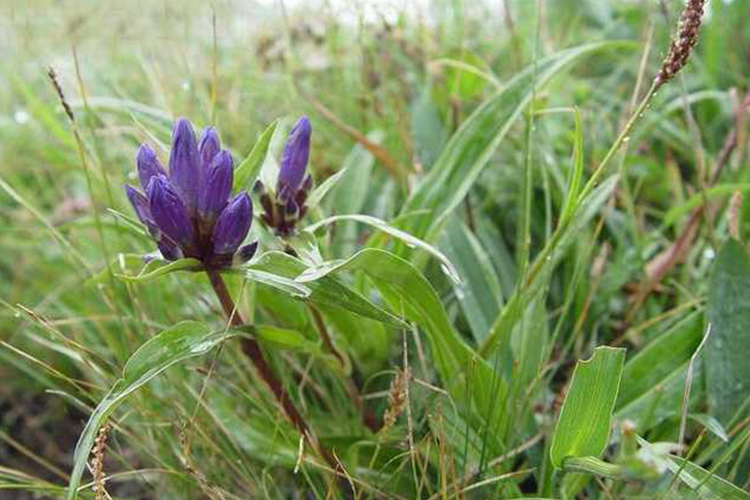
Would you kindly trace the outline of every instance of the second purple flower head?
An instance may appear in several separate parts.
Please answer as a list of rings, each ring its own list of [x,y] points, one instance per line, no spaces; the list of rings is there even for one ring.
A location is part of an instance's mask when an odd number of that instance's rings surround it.
[[[294,233],[296,223],[304,216],[307,210],[306,201],[312,186],[312,178],[307,172],[310,150],[310,141],[312,130],[309,119],[304,115],[296,122],[289,135],[283,151],[275,192],[272,197],[260,182],[256,184],[256,188],[260,193],[260,201],[264,211],[261,218],[264,223],[278,234],[284,236]]]
[[[126,193],[137,215],[155,240],[164,258],[174,260],[184,257],[196,258],[209,268],[229,267],[233,262],[249,260],[256,251],[257,242],[239,248],[249,232],[252,220],[252,203],[246,191],[230,198],[234,176],[234,165],[230,152],[222,150],[217,132],[213,127],[206,127],[197,141],[189,120],[181,118],[175,122],[169,159],[169,173],[164,170],[152,149],[145,144],[141,145],[136,160],[139,178],[143,193],[129,185],[125,186]]]

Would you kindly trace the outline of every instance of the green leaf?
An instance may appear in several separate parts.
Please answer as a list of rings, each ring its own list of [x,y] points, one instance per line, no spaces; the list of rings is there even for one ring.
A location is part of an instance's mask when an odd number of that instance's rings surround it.
[[[239,191],[245,189],[249,190],[253,188],[252,184],[258,176],[268,151],[271,140],[278,124],[278,120],[275,120],[263,131],[248,155],[235,169],[234,178],[233,191]]]
[[[445,146],[447,139],[447,134],[442,122],[437,106],[432,102],[430,85],[425,85],[420,95],[411,106],[410,118],[411,132],[413,138],[415,153],[425,169],[429,170],[439,157]]]
[[[571,245],[580,237],[580,233],[597,213],[609,198],[616,187],[619,176],[615,174],[606,179],[588,194],[584,199],[574,206],[574,215],[568,225],[556,235],[556,239],[548,241],[544,250],[548,257],[535,261],[532,271],[536,268],[536,276],[542,276],[534,280],[524,289],[517,289],[510,297],[493,324],[487,337],[479,349],[482,356],[487,357],[492,353],[494,348],[507,342],[518,320],[522,317],[521,313],[527,306],[545,287],[553,269]]]
[[[145,343],[130,357],[123,370],[121,378],[115,382],[91,415],[77,443],[74,458],[74,467],[69,481],[67,499],[75,500],[83,473],[86,467],[87,461],[99,429],[116,408],[120,404],[139,388],[171,366],[187,359],[205,354],[220,343],[234,335],[226,332],[212,333],[202,324],[194,321],[186,321],[177,324],[163,331]]]
[[[125,281],[136,283],[140,283],[150,281],[158,277],[174,272],[183,270],[192,271],[199,271],[203,268],[201,262],[196,259],[190,258],[185,258],[174,261],[169,261],[158,259],[153,260],[147,263],[138,275],[116,274],[117,277]]]
[[[109,208],[106,210],[116,219],[121,223],[123,229],[127,230],[133,234],[145,237],[150,239],[150,238],[143,224],[137,219],[116,210]]]
[[[322,183],[314,188],[306,201],[307,209],[311,210],[318,206],[327,193],[336,185],[346,172],[347,170],[343,169],[328,177],[323,183]]]
[[[617,419],[627,419],[635,422],[639,432],[644,432],[652,428],[667,418],[679,416],[675,410],[680,408],[684,397],[687,370],[689,361],[672,372],[646,392],[617,410],[616,415]],[[693,384],[691,392],[691,405],[701,401],[703,394],[701,384]],[[704,372],[704,363],[696,363],[694,367],[693,380],[701,380]]]
[[[305,299],[316,303],[340,307],[354,313],[394,326],[403,327],[403,323],[400,319],[377,306],[370,301],[335,278],[326,276],[322,276],[314,281],[293,281],[298,285],[309,289],[310,293]],[[281,252],[267,252],[250,265],[247,269],[252,273],[261,272],[289,280],[293,280],[307,270],[307,266],[298,259]]]
[[[584,158],[583,135],[580,112],[578,108],[574,108],[574,120],[575,124],[574,137],[574,142],[573,165],[570,171],[568,182],[568,190],[563,207],[561,211],[560,219],[565,220],[572,215],[575,208],[575,203],[580,193],[580,187],[583,176],[584,166]]]
[[[458,274],[462,279],[462,283],[453,285],[454,290],[471,329],[475,340],[481,343],[486,337],[495,319],[498,315],[502,304],[502,293],[499,280],[492,265],[489,256],[477,238],[458,218],[452,218],[448,224],[446,232],[441,240],[441,245],[452,262],[456,265]]]
[[[405,204],[401,213],[407,213],[426,208],[434,212],[436,216],[418,226],[409,228],[409,232],[428,241],[433,241],[448,214],[460,203],[524,109],[535,94],[557,74],[583,58],[597,52],[632,46],[629,42],[601,42],[588,44],[561,51],[538,62],[532,67],[526,69],[508,82],[505,86],[476,109],[462,124],[449,141],[440,157]]]
[[[371,186],[370,175],[375,159],[369,151],[357,143],[352,148],[344,160],[342,170],[344,174],[335,187],[330,202],[333,213],[359,213],[363,207],[369,190]],[[385,136],[382,130],[375,130],[366,136],[372,143],[380,145]]]
[[[739,488],[728,481],[710,472],[695,464],[680,457],[675,456],[671,456],[671,462],[668,467],[672,473],[677,474],[680,480],[691,489],[697,491],[700,498],[704,499],[719,500],[750,500],[750,493]]]
[[[263,324],[261,325],[250,325],[239,329],[247,332],[261,340],[266,342],[270,342],[284,348],[316,355],[322,354],[320,347],[317,343],[307,339],[303,334],[296,330],[283,328],[272,325]]]
[[[112,259],[111,268],[113,271],[118,270],[125,274],[130,271],[134,273],[139,272],[138,269],[142,269],[144,264],[143,255],[139,254],[128,254],[123,253],[115,255],[117,256]],[[95,274],[85,281],[84,285],[93,285],[101,283],[108,279],[109,274],[109,270],[106,266],[104,269]]]
[[[711,412],[725,427],[733,420],[738,409],[738,402],[745,400],[750,391],[750,309],[750,258],[742,246],[731,239],[721,249],[715,261],[710,283],[708,297],[708,314],[711,325],[711,332],[705,348],[706,361],[705,365],[708,400]]]
[[[697,413],[689,413],[688,418],[697,422],[711,432],[720,439],[725,442],[729,442],[729,437],[722,425],[716,419],[709,415]],[[676,413],[675,417],[679,416]]]
[[[357,143],[352,148],[344,160],[343,165],[344,174],[335,187],[329,199],[329,213],[346,214],[354,214],[362,212],[372,185],[371,173],[375,162],[373,155],[366,149]],[[333,255],[351,255],[355,250],[354,246],[357,238],[356,227],[349,225],[338,229],[333,236],[331,247]],[[375,144],[381,144],[385,136],[382,130],[376,130],[368,134],[368,139]]]
[[[322,227],[332,224],[338,221],[354,221],[370,225],[402,241],[411,247],[418,248],[428,253],[434,257],[440,262],[442,271],[456,284],[460,284],[461,280],[455,267],[447,257],[439,250],[433,246],[415,237],[408,233],[396,228],[377,218],[365,215],[340,215],[327,218],[309,226],[304,230],[312,233]]]
[[[600,457],[608,443],[612,420],[612,414],[617,396],[625,357],[625,348],[598,347],[591,358],[577,363],[555,430],[550,451],[551,462],[556,468],[560,468],[567,457]]]
[[[364,249],[345,261],[333,261],[320,266],[311,268],[299,276],[297,280],[309,285],[327,278],[332,274],[344,271],[362,271],[370,278],[377,281],[378,285],[386,285],[390,291],[398,290],[398,294],[390,296],[404,301],[405,315],[425,328],[432,339],[436,356],[440,361],[442,375],[452,375],[461,363],[459,359],[468,347],[453,329],[451,324],[439,298],[430,284],[406,261],[386,251],[375,249]],[[400,304],[391,304],[396,312],[401,310]]]
[[[465,343],[453,326],[435,290],[419,271],[409,262],[387,251],[369,248],[361,251],[345,261],[333,262],[305,274],[304,278],[307,285],[342,272],[362,272],[374,283],[395,312],[416,323],[423,329],[427,337],[436,369],[448,388],[454,400],[467,405],[473,404],[476,412],[492,426],[505,427],[504,422],[497,419],[505,410],[504,404],[507,388],[505,382],[484,359],[480,358],[472,348]],[[489,434],[489,439],[500,439],[499,435]]]
[[[744,193],[750,190],[750,183],[734,183],[730,184],[723,184],[710,187],[706,189],[705,193],[699,192],[690,197],[685,203],[675,206],[668,211],[662,218],[662,230],[671,226],[676,222],[684,215],[701,206],[708,200],[732,195],[736,192]]]
[[[256,269],[247,268],[244,272],[245,276],[251,280],[271,287],[284,292],[296,298],[308,298],[312,293],[312,289],[294,281],[293,279]]]
[[[623,371],[622,382],[617,404],[618,411],[661,384],[677,370],[684,371],[687,363],[695,350],[701,342],[703,334],[703,316],[701,312],[695,312],[679,322],[660,335],[636,355],[627,362]]]
[[[627,473],[624,467],[603,461],[596,457],[590,456],[579,457],[573,456],[569,456],[563,460],[563,469],[567,472],[578,472],[597,475],[615,479],[624,479]]]

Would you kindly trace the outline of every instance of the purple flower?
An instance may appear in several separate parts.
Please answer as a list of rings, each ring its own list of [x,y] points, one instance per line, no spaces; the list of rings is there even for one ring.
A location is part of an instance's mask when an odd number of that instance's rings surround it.
[[[310,147],[311,125],[309,120],[306,116],[302,116],[295,124],[290,133],[283,152],[276,190],[277,196],[281,196],[285,199],[293,198],[299,190],[304,181],[309,157]]]
[[[290,133],[284,148],[276,188],[273,199],[265,190],[262,184],[257,184],[261,204],[263,208],[262,221],[280,235],[285,236],[294,232],[296,223],[304,216],[307,210],[305,202],[312,187],[312,178],[306,172],[309,159],[311,134],[312,130],[309,119],[303,115],[296,123]]]
[[[252,203],[247,193],[241,193],[229,202],[233,181],[234,165],[230,152],[222,150],[217,132],[213,127],[206,128],[197,142],[190,121],[180,118],[174,126],[168,173],[162,167],[153,150],[146,145],[142,145],[137,153],[136,162],[141,187],[146,195],[129,185],[125,186],[126,194],[140,220],[148,229],[165,259],[174,260],[184,257],[197,258],[208,268],[226,267],[237,261],[245,262],[252,257],[257,247],[257,242],[239,248],[249,232],[252,220]]]

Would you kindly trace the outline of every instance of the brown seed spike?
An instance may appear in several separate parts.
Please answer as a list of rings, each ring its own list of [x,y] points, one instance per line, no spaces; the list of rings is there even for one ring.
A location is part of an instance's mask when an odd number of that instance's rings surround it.
[[[51,82],[62,105],[66,115],[72,123],[75,123],[75,118],[71,107],[67,101],[63,92],[62,87],[59,82],[57,75],[53,67],[49,66],[47,71],[47,75]]]
[[[411,372],[408,368],[405,370],[397,370],[396,376],[393,380],[390,387],[388,397],[388,407],[383,418],[383,425],[380,431],[381,436],[387,433],[388,431],[396,422],[397,417],[404,411],[406,404],[406,390],[411,377]]]
[[[706,0],[688,0],[680,17],[678,32],[676,37],[672,41],[667,55],[662,64],[659,74],[657,75],[655,84],[657,88],[672,79],[686,64],[697,42]]]

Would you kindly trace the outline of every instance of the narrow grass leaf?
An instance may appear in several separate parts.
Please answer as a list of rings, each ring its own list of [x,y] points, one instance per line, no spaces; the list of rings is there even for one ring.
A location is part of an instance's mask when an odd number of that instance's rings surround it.
[[[353,221],[363,223],[376,228],[402,241],[408,246],[414,248],[418,248],[426,252],[438,260],[444,273],[452,280],[454,284],[461,284],[461,279],[455,267],[445,254],[432,245],[406,232],[396,228],[381,220],[372,216],[356,215],[342,215],[330,217],[309,226],[305,230],[312,233],[320,228],[334,223],[338,221]]]
[[[679,480],[691,489],[697,492],[700,498],[714,500],[750,500],[750,492],[741,489],[730,482],[710,472],[695,464],[680,457],[672,456],[668,466],[671,472],[678,475]]]
[[[351,214],[360,213],[364,208],[368,195],[371,191],[373,181],[371,175],[375,160],[372,154],[359,144],[355,144],[344,159],[342,169],[344,173],[341,178],[336,184],[326,204],[334,214]],[[334,255],[349,255],[353,253],[357,234],[354,226],[347,225],[341,228],[332,235],[331,247]],[[372,143],[380,145],[385,135],[382,130],[377,130],[368,134],[368,138]]]
[[[598,42],[584,45],[561,51],[538,62],[535,66],[526,69],[508,82],[498,92],[483,103],[465,120],[449,141],[440,157],[405,204],[401,213],[406,213],[421,209],[431,209],[436,216],[421,225],[409,229],[416,236],[431,241],[436,237],[447,216],[462,200],[524,109],[538,89],[546,84],[556,75],[583,58],[598,52],[626,47],[632,44],[620,42]]]
[[[561,211],[560,220],[567,220],[572,214],[578,197],[583,176],[584,163],[583,146],[583,135],[580,112],[578,108],[574,108],[574,120],[575,124],[574,135],[574,141],[573,162],[568,181],[568,190],[563,207]]]
[[[676,370],[682,370],[701,341],[703,332],[703,313],[695,312],[679,322],[660,335],[626,363],[623,371],[622,382],[616,407],[618,411],[661,384]]]
[[[333,189],[344,175],[347,169],[343,169],[328,177],[323,183],[322,183],[314,188],[307,199],[306,204],[309,210],[316,208],[331,189]]]
[[[750,392],[750,310],[750,256],[738,242],[730,240],[721,249],[715,261],[710,283],[708,297],[708,308],[709,320],[712,326],[711,335],[705,347],[706,351],[706,379],[710,412],[725,426],[734,418],[738,403],[744,400]]]
[[[232,337],[233,333],[212,333],[203,324],[192,321],[184,321],[165,330],[146,342],[130,357],[123,370],[121,378],[117,380],[92,413],[77,443],[74,458],[74,467],[68,486],[67,500],[76,500],[79,485],[98,431],[117,406],[142,386],[171,366],[192,357],[203,355],[228,338]]]
[[[502,304],[502,292],[499,280],[488,255],[478,238],[458,218],[454,218],[449,221],[440,246],[455,265],[462,282],[453,286],[454,291],[468,322],[475,340],[480,343],[485,339],[495,319],[498,315]]]
[[[505,428],[506,423],[500,416],[505,410],[507,387],[505,382],[486,360],[480,358],[476,352],[464,341],[453,327],[440,299],[432,286],[412,264],[390,252],[378,249],[365,249],[346,260],[333,263],[305,276],[305,283],[310,284],[314,280],[321,280],[342,272],[362,272],[373,281],[393,310],[421,327],[427,336],[436,369],[448,388],[454,400],[473,407],[476,412],[492,429]],[[489,439],[496,440],[501,437],[491,432]]]
[[[233,190],[240,191],[244,189],[251,190],[253,186],[252,185],[259,174],[268,151],[271,140],[278,124],[278,120],[275,120],[263,131],[250,152],[246,158],[242,160],[235,170]]]
[[[699,192],[690,197],[685,203],[675,206],[668,211],[664,216],[662,220],[662,229],[668,228],[677,222],[681,217],[704,204],[707,200],[712,200],[718,198],[731,196],[736,192],[744,193],[750,191],[750,183],[732,183],[718,185],[707,188],[705,192]]]
[[[340,307],[354,313],[394,326],[404,327],[404,323],[399,318],[379,307],[360,294],[333,277],[323,275],[314,280],[295,281],[296,284],[309,289],[310,293],[305,299],[316,303]],[[308,269],[303,262],[296,258],[281,252],[267,252],[248,267],[249,272],[255,273],[259,271],[272,274],[292,281]]]
[[[164,275],[178,271],[186,270],[189,271],[197,271],[202,268],[201,264],[198,260],[190,258],[187,258],[174,261],[169,261],[158,259],[148,262],[137,275],[116,274],[117,277],[125,281],[135,283],[141,283],[150,281]]]

